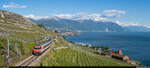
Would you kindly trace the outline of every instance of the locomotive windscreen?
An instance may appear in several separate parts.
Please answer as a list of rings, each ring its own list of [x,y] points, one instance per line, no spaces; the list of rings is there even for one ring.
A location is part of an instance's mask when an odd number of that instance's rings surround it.
[[[34,49],[41,49],[41,47],[34,47]]]

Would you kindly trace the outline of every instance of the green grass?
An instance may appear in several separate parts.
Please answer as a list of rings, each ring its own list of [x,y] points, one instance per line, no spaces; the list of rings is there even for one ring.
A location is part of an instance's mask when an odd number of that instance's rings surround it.
[[[3,60],[4,62],[4,57],[0,56],[0,65],[1,67],[4,63]]]
[[[61,38],[57,38],[57,41],[55,41],[55,45],[51,48],[50,52],[44,57],[42,58],[40,63],[36,65],[49,66],[130,66],[131,64],[126,63],[120,60],[115,59],[99,55],[93,53],[93,49],[81,46],[75,45],[76,44],[69,45],[70,43],[66,41]],[[61,49],[57,50],[55,50],[55,48],[60,47],[62,46],[67,46],[68,48]]]

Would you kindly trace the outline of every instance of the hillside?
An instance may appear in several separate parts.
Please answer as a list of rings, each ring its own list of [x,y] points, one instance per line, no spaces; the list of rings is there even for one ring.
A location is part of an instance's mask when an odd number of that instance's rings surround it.
[[[10,44],[10,54],[9,61],[11,65],[13,63],[20,60],[21,59],[28,57],[30,54],[31,56],[31,52],[33,45],[37,43],[36,40],[38,40],[48,35],[52,35],[54,33],[50,32],[46,31],[46,30],[41,27],[40,27],[36,24],[32,22],[28,19],[20,15],[10,12],[4,11],[5,10],[0,10],[0,54],[4,53],[2,52],[4,51],[7,52],[7,47],[8,49],[7,44],[8,44],[7,41],[7,37],[8,37]],[[0,66],[4,64],[4,54],[3,55],[3,56],[1,54],[0,56]],[[7,53],[5,53],[6,54],[7,56]]]
[[[40,27],[36,24],[32,22],[28,19],[20,15],[14,13],[8,12],[1,10],[0,11],[0,31],[2,32],[6,32],[16,35],[14,36],[19,36],[21,38],[25,38],[23,39],[30,40],[27,38],[36,38],[32,35],[44,35],[45,32],[48,32],[46,31],[42,28]],[[28,35],[29,33],[30,35],[26,37],[25,35]],[[32,40],[34,39],[29,39]]]

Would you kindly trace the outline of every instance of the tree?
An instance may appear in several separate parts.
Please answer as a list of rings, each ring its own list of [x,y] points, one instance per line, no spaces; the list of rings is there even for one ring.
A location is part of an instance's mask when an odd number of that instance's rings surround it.
[[[6,50],[3,46],[2,42],[0,42],[0,55],[4,56],[4,66],[8,68],[9,65],[8,58],[6,55],[7,51]]]
[[[3,48],[2,43],[1,41],[0,44],[0,49]]]
[[[42,24],[38,24],[38,26],[46,30],[45,26]]]

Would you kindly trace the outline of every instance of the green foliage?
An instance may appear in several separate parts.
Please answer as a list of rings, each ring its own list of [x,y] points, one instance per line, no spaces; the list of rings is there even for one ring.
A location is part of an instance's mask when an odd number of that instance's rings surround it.
[[[24,48],[23,49],[25,54],[27,55],[31,55],[32,53],[33,46],[36,44],[33,42],[29,42],[31,43],[23,43]]]
[[[37,24],[38,26],[46,30],[45,26],[42,24]]]
[[[0,66],[4,65],[3,64],[3,61],[4,59],[1,55],[0,57]],[[0,49],[3,49],[3,45],[1,41],[0,44]],[[1,50],[0,53],[1,54]]]
[[[4,49],[5,49],[5,45],[7,40],[0,38],[0,65],[1,67],[4,63],[4,57],[1,55]]]
[[[20,42],[19,43],[18,49],[19,48],[22,55],[23,55],[26,53],[24,52],[25,50],[23,46],[23,44],[24,43]]]
[[[7,45],[7,40],[5,39],[0,39],[0,48],[5,48],[6,43]]]
[[[0,65],[1,67],[4,63],[4,57],[2,56],[0,56]]]
[[[0,48],[3,48],[2,42],[0,42]]]

